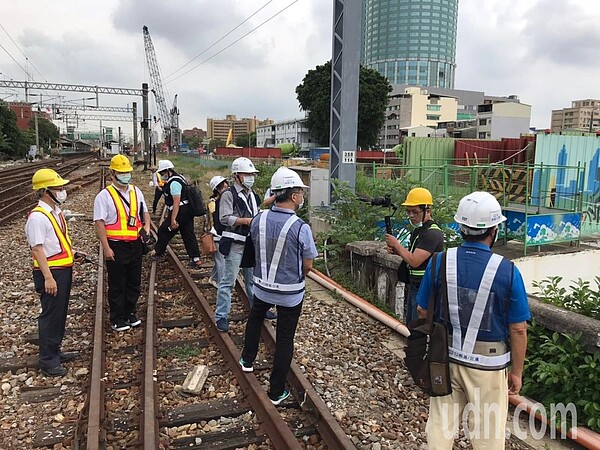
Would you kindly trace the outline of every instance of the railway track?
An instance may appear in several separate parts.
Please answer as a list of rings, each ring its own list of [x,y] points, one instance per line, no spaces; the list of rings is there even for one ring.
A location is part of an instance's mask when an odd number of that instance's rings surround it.
[[[108,326],[105,296],[106,288],[103,265],[99,263],[89,392],[85,415],[78,424],[75,440],[80,448],[94,449],[113,448],[174,449],[233,448],[259,444],[288,449],[300,449],[304,439],[322,443],[319,448],[346,449],[355,447],[297,366],[292,368],[290,382],[294,397],[277,408],[271,402],[261,381],[270,367],[268,363],[258,363],[253,374],[244,373],[238,363],[243,336],[239,333],[225,334],[217,331],[213,321],[214,288],[206,282],[211,269],[188,270],[177,253],[183,249],[180,243],[168,248],[169,263],[146,261],[144,269],[145,298],[140,299],[140,316],[144,318],[142,326],[125,333],[113,333]],[[264,322],[262,360],[269,361],[274,347],[274,332],[271,323]],[[232,318],[242,324],[247,297],[239,284],[237,294],[239,301]],[[196,385],[185,376],[190,373],[206,378],[204,387]],[[183,362],[176,356],[184,353],[191,355]],[[101,248],[97,260],[104,259]]]

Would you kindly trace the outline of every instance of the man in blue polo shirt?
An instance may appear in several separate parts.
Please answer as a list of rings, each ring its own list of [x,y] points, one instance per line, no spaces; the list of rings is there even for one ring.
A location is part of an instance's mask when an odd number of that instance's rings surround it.
[[[428,448],[437,450],[452,449],[455,435],[462,419],[466,419],[465,430],[475,448],[504,450],[505,446],[505,431],[508,408],[508,396],[518,394],[522,384],[522,375],[527,343],[527,321],[531,318],[522,275],[512,262],[490,251],[498,235],[498,226],[506,220],[496,199],[487,192],[474,192],[461,199],[454,219],[459,225],[464,243],[458,248],[451,249],[428,263],[417,297],[419,317],[426,317],[432,285],[431,264],[436,263],[436,306],[447,300],[449,318],[442,317],[437,306],[435,313],[436,321],[447,323],[449,335],[450,376],[452,385],[452,394],[430,398],[429,418],[426,427]],[[445,257],[445,285],[441,286],[441,268]]]
[[[260,212],[252,221],[250,228],[250,234],[255,250],[254,285],[254,298],[245,331],[245,342],[240,363],[245,372],[253,372],[253,363],[257,355],[262,324],[269,307],[276,305],[278,314],[275,351],[268,395],[274,405],[278,405],[290,395],[285,383],[293,355],[295,333],[301,311],[305,287],[305,275],[311,270],[313,260],[318,254],[309,226],[295,214],[304,203],[304,189],[308,187],[303,184],[298,174],[290,169],[282,168],[273,175],[271,181],[271,191],[276,198],[271,209]]]

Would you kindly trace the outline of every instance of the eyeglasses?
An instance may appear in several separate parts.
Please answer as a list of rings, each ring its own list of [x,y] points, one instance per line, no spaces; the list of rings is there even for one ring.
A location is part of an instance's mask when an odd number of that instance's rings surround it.
[[[423,212],[419,209],[415,210],[410,210],[408,209],[405,211],[407,216],[410,217],[416,216]]]

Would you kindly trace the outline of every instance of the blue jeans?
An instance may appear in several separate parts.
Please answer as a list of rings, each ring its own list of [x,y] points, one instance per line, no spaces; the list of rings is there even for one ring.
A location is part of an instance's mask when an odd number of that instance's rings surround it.
[[[277,399],[285,389],[285,383],[293,356],[295,334],[301,311],[303,302],[293,307],[277,306],[276,347],[273,359],[272,370],[270,378],[270,388],[268,393],[270,398]],[[242,352],[242,357],[246,363],[253,363],[257,356],[261,331],[266,312],[273,306],[255,297],[246,326],[244,345]]]
[[[407,285],[408,289],[408,293],[406,296],[407,301],[406,310],[406,325],[410,324],[413,320],[418,318],[417,311],[417,296],[420,284],[420,282],[418,283],[411,282]]]
[[[219,243],[217,240],[215,243],[217,250],[213,255],[213,259],[214,263],[211,274],[210,278],[217,283],[219,283],[223,275],[224,268],[225,262],[225,257],[219,251]]]
[[[222,277],[219,282],[219,287],[217,292],[217,296],[215,316],[215,322],[222,318],[227,318],[231,308],[231,296],[232,290],[235,286],[236,279],[239,272],[243,253],[232,248],[229,254],[224,257],[224,268]],[[253,268],[242,268],[247,296],[252,302],[253,296]]]

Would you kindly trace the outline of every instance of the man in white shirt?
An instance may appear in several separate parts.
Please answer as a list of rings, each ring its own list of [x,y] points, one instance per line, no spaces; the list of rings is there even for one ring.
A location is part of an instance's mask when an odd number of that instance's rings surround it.
[[[40,296],[42,311],[38,318],[39,338],[39,355],[40,369],[43,374],[52,377],[65,375],[68,371],[60,364],[76,358],[76,353],[61,352],[61,346],[65,333],[66,321],[72,281],[72,269],[74,254],[65,219],[59,206],[68,198],[64,186],[70,182],[51,169],[44,168],[37,171],[32,178],[33,190],[37,193],[39,200],[38,205],[29,213],[25,228],[27,239],[32,251],[33,263],[33,280],[36,291]]]

